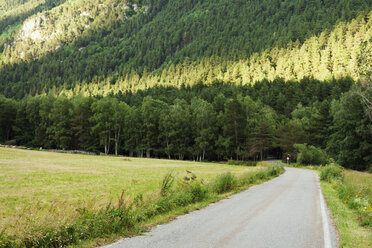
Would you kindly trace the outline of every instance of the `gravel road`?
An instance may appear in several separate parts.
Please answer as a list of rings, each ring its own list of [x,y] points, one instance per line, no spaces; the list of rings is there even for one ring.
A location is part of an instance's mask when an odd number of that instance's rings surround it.
[[[317,174],[313,171],[291,168],[286,168],[286,173],[268,182],[258,185],[205,208],[180,217],[170,223],[158,226],[145,235],[124,239],[116,243],[106,246],[112,248],[187,248],[230,247],[235,248],[242,247],[246,248],[250,247],[255,248],[268,247],[299,248],[303,247],[326,248],[337,247],[337,237],[323,200],[321,193]]]

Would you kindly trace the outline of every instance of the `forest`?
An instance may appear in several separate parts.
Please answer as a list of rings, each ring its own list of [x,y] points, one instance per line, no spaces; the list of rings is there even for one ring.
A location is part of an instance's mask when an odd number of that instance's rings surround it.
[[[372,5],[370,0],[266,0],[262,1],[224,0],[181,0],[177,1],[159,0],[6,0],[0,4],[0,143],[47,149],[81,150],[107,154],[210,161],[233,160],[260,160],[270,157],[281,158],[289,154],[294,162],[301,152],[301,162],[322,164],[334,161],[348,168],[363,170],[370,169],[372,164],[372,113],[371,109],[372,97]],[[306,159],[305,151],[314,151]],[[314,162],[311,157],[322,158]]]
[[[299,82],[293,81],[287,82],[279,79],[272,81],[266,80],[247,86],[216,82],[209,86],[200,83],[193,86],[171,87],[159,87],[103,97],[55,97],[51,94],[43,96],[27,97],[19,101],[2,97],[0,101],[0,141],[10,145],[24,145],[37,148],[93,151],[98,153],[145,157],[214,161],[231,160],[261,160],[270,156],[280,158],[289,154],[294,162],[299,149],[313,149],[323,155],[317,163],[324,164],[330,161],[336,161],[346,167],[361,170],[367,170],[372,162],[372,123],[368,113],[369,109],[359,94],[364,89],[362,85],[358,85],[350,78],[328,82],[311,79],[304,79]]]
[[[106,0],[94,1],[90,0],[71,0],[67,1],[41,1],[38,8],[26,8],[30,16],[14,23],[4,17],[0,18],[0,26],[6,27],[0,34],[0,92],[6,96],[20,99],[28,95],[37,95],[51,92],[56,95],[101,95],[149,88],[157,85],[179,87],[183,84],[192,85],[201,82],[208,84],[216,80],[247,84],[268,79],[282,78],[286,80],[300,80],[305,77],[328,80],[350,77],[358,81],[358,57],[366,50],[371,50],[372,26],[371,10],[372,6],[369,0],[344,0],[338,1],[320,0],[304,1],[300,0],[230,1],[185,0],[179,1],[154,0],[150,1]]]

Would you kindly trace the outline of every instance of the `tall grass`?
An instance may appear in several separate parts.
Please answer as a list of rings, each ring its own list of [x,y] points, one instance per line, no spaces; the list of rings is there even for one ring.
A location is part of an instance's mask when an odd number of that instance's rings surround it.
[[[228,163],[228,165],[234,165],[249,166],[255,166],[259,163],[256,161],[243,161],[233,160],[229,160]]]
[[[62,247],[75,244],[79,244],[82,241],[117,234],[124,236],[136,234],[140,233],[143,228],[144,223],[155,216],[169,212],[177,208],[187,206],[193,203],[207,201],[223,193],[244,189],[249,185],[269,179],[281,174],[284,170],[282,166],[272,166],[263,169],[257,172],[251,172],[239,178],[230,173],[221,175],[208,184],[204,184],[202,180],[198,180],[197,176],[193,173],[189,171],[187,176],[181,179],[176,177],[173,171],[168,172],[164,177],[159,190],[159,194],[154,198],[144,199],[140,193],[132,199],[125,198],[125,191],[120,195],[117,206],[110,203],[105,207],[97,211],[85,209],[79,209],[80,215],[78,219],[73,223],[64,225],[54,228],[41,228],[34,231],[41,234],[22,239],[2,233],[0,233],[0,247]]]
[[[169,172],[164,176],[164,177],[162,181],[161,190],[161,195],[164,196],[168,193],[174,182],[175,178],[174,170],[173,170]]]
[[[220,175],[218,178],[216,178],[214,185],[214,191],[219,194],[224,193],[230,191],[236,187],[238,181],[236,177],[229,172],[228,173]]]
[[[332,163],[320,169],[320,179],[328,182],[339,181],[343,179],[344,173],[344,169],[342,166]]]
[[[372,229],[372,175],[368,173],[364,173],[353,171],[346,171],[339,165],[332,164],[324,167],[320,169],[320,179],[329,182],[333,188],[337,191],[339,197],[349,208],[354,210],[358,213],[360,224],[363,226],[367,226]]]

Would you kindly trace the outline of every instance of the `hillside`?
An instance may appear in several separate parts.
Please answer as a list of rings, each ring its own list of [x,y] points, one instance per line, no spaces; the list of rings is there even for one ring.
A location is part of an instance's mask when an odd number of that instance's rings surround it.
[[[326,0],[298,1],[280,0],[248,1],[238,0],[183,0],[177,1],[155,0],[76,0],[45,1],[31,0],[27,1],[7,1],[1,5],[0,26],[4,27],[0,35],[2,50],[0,60],[0,143],[40,148],[90,151],[98,153],[213,161],[230,160],[261,160],[270,156],[283,157],[290,152],[294,159],[306,149],[315,154],[300,155],[299,163],[324,164],[334,161],[348,168],[367,170],[371,168],[372,130],[372,69],[372,0],[330,1]]]
[[[280,77],[286,80],[312,77],[322,80],[349,76],[358,80],[358,56],[371,45],[371,13],[372,5],[370,0],[335,1],[321,0],[304,1],[274,0],[257,1],[227,0],[210,1],[184,0],[180,1],[152,0],[135,1],[127,0],[101,0],[33,1],[19,1],[19,5],[3,4],[0,18],[1,36],[0,92],[9,97],[21,98],[28,94],[35,95],[52,90],[55,94],[64,93],[69,95],[81,93],[99,95],[122,91],[142,89],[157,85],[191,85],[201,81],[207,83],[217,80],[247,84],[260,80]]]

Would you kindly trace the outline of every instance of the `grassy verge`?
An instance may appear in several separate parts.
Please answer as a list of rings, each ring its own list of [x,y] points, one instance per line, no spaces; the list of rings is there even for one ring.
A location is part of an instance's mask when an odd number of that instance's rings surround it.
[[[341,167],[329,165],[320,169],[321,184],[322,190],[328,206],[331,211],[334,220],[340,235],[340,247],[372,247],[372,210],[371,206],[372,180],[372,175],[368,173],[364,173],[352,171],[344,171]]]
[[[154,224],[167,221],[177,215],[200,208],[233,193],[276,176],[283,172],[282,167],[257,167],[253,168],[206,163],[198,163],[177,161],[77,155],[6,149],[0,149],[0,215],[0,247],[50,247],[73,246],[94,246],[112,241],[121,237],[139,234]]]
[[[259,184],[282,174],[284,171],[283,167],[278,165],[274,166],[268,166],[262,167],[257,171],[245,173],[238,176],[232,175],[230,172],[222,174],[207,184],[203,183],[197,179],[192,179],[195,175],[189,175],[189,178],[175,179],[171,187],[166,187],[165,193],[162,186],[158,198],[153,198],[145,204],[141,206],[141,209],[137,209],[136,213],[140,218],[131,233],[113,233],[106,238],[101,238],[84,241],[74,247],[94,246],[112,242],[117,240],[125,236],[132,236],[148,230],[153,226],[171,221],[178,216],[205,207],[211,203],[216,202],[238,192],[246,189],[253,185]],[[171,181],[170,173],[164,177],[164,181]],[[169,185],[163,183],[163,185]]]
[[[326,182],[321,182],[321,187],[328,206],[332,214],[334,223],[337,227],[340,237],[340,247],[355,247],[366,248],[372,246],[372,237],[371,230],[365,227],[361,227],[358,214],[355,210],[350,209],[338,196],[337,191],[332,187],[330,183]]]

